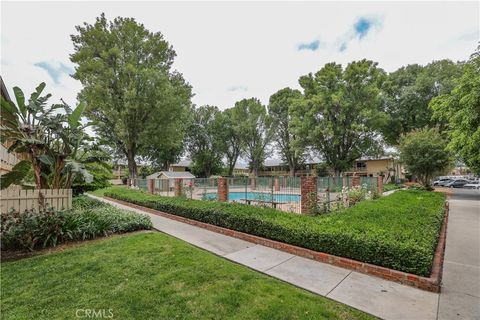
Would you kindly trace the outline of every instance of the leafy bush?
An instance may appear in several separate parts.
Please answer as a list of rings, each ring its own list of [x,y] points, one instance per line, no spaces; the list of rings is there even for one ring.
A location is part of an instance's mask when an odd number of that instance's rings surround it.
[[[383,192],[385,192],[400,189],[406,187],[402,184],[388,183],[387,184],[383,184]]]
[[[40,244],[44,247],[51,245],[55,246],[60,238],[63,236],[63,226],[65,222],[65,217],[63,212],[56,212],[52,210],[43,210],[39,212],[32,210],[27,210],[23,212],[18,212],[12,211],[6,214],[1,214],[1,236],[2,248],[12,248],[19,247],[33,250],[36,246]]]
[[[73,195],[75,196],[80,195],[86,192],[93,191],[99,189],[106,188],[112,186],[109,180],[113,178],[113,175],[111,169],[107,164],[90,163],[86,165],[88,170],[93,176],[93,181],[89,183],[84,181],[81,177],[77,177],[74,182],[72,186]]]
[[[38,212],[29,209],[23,212],[11,212],[1,215],[1,233],[2,249],[24,249],[33,250],[38,247],[54,246],[61,242],[72,240],[81,240],[90,239],[100,236],[106,236],[116,233],[122,233],[145,229],[150,229],[152,225],[149,217],[129,211],[121,210],[97,200],[82,196],[73,199],[73,209],[66,211],[42,210]]]
[[[114,187],[106,190],[105,195],[114,198],[188,218],[298,246],[317,251],[333,254],[424,276],[429,275],[444,213],[444,194],[430,192],[403,190],[379,199],[362,201],[353,207],[330,214],[313,216],[292,214],[271,209],[232,203],[213,202],[169,197],[162,197],[120,187]]]

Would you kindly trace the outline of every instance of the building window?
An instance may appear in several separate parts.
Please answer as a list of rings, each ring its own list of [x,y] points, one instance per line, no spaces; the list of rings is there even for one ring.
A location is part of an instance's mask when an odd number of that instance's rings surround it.
[[[356,165],[356,169],[359,171],[365,171],[367,166],[366,163],[367,162],[357,162]]]

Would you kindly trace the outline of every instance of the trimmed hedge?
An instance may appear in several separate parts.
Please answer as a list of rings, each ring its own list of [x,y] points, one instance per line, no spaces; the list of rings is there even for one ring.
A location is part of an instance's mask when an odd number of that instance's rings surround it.
[[[334,213],[318,216],[299,215],[280,211],[235,203],[226,203],[157,196],[140,191],[118,187],[106,189],[105,196],[117,199],[199,221],[318,251],[349,258],[423,276],[429,276],[440,229],[444,215],[444,204],[445,198],[444,194],[413,190],[398,191],[391,195],[375,200],[364,201],[350,208]]]

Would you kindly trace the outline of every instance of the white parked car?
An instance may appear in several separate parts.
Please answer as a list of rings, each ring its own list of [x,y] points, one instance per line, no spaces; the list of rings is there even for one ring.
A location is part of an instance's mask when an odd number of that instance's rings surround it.
[[[474,182],[468,183],[463,186],[463,188],[472,189],[480,189],[480,181],[478,181]]]

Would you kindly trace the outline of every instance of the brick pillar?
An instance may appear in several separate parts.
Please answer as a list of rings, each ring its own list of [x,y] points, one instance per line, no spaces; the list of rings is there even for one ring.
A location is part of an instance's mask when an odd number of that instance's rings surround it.
[[[275,177],[274,180],[274,190],[276,191],[280,191],[280,186],[279,177]]]
[[[251,183],[250,188],[251,186],[251,190],[255,190],[256,188],[256,177],[250,179],[252,180],[250,181]]]
[[[181,196],[182,192],[182,187],[183,179],[181,179],[177,178],[176,180],[175,178],[174,192],[174,196],[178,197]]]
[[[358,186],[360,186],[360,176],[355,176],[357,175],[353,176],[352,185],[353,187]]]
[[[148,179],[147,182],[148,192],[152,194],[154,193],[154,180],[152,179]]]
[[[307,214],[311,213],[312,208],[316,205],[317,193],[317,176],[301,176],[301,214]]]
[[[383,176],[377,176],[377,190],[380,195],[383,193]]]
[[[218,178],[217,197],[218,201],[225,202],[229,201],[228,200],[228,192],[229,194],[228,187],[228,179],[223,177],[219,177],[221,178]]]

